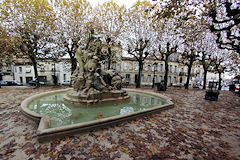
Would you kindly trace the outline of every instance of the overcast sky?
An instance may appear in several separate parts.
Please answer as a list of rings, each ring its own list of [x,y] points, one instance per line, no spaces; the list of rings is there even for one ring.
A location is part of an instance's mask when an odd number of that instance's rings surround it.
[[[125,5],[128,9],[129,8],[136,3],[137,0],[113,0],[114,2],[121,6],[121,5]],[[103,4],[105,2],[112,1],[110,0],[86,0],[88,1],[92,4],[90,5],[97,6],[99,4]],[[152,1],[152,0],[148,0],[152,2],[153,3],[157,3]]]

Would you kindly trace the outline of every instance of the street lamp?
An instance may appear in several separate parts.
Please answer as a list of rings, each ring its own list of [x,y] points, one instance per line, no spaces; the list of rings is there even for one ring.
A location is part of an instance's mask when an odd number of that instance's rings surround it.
[[[53,72],[52,76],[53,80],[53,84],[56,86],[57,85],[57,81],[56,70],[56,64],[57,60],[55,59],[54,58],[53,63],[54,61],[52,70]]]
[[[152,65],[154,65],[154,73],[153,77],[152,88],[154,88],[156,75],[155,74],[156,70],[157,72],[157,63],[156,62]]]

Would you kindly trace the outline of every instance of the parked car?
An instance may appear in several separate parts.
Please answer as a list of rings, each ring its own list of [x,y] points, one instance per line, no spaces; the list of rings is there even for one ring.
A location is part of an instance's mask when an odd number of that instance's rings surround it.
[[[22,86],[23,84],[15,80],[11,81],[5,81],[7,82],[7,86]]]
[[[32,80],[27,83],[32,86],[36,86],[36,81],[34,80]],[[46,82],[39,81],[39,84],[42,85],[46,85]]]
[[[240,84],[235,84],[235,94],[238,94],[240,97]]]
[[[7,81],[0,81],[0,85],[2,86],[6,86],[7,85]]]
[[[68,79],[67,81],[63,81],[62,84],[63,85],[69,86],[70,85],[70,81]]]
[[[24,84],[16,80],[13,80],[13,83],[19,86],[22,86]]]

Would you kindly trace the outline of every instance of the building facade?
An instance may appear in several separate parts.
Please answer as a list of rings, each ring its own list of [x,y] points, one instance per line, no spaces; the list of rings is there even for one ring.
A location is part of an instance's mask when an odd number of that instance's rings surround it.
[[[149,58],[144,61],[143,69],[141,77],[141,84],[144,85],[148,86],[153,84],[153,80],[156,83],[164,80],[165,70],[165,63],[162,61]],[[168,84],[169,86],[174,85],[183,85],[186,83],[187,77],[187,72],[188,68],[182,64],[179,63],[175,61],[171,61],[167,64],[169,65],[168,78]],[[126,82],[132,85],[135,85],[137,81],[138,75],[138,68],[139,70],[138,62],[133,59],[134,58],[124,57],[126,58],[122,58],[120,70],[121,75],[124,77]],[[203,69],[201,65],[194,65],[192,68],[191,75],[190,84],[202,85],[203,77]]]
[[[46,84],[50,85],[54,84],[53,80],[55,76],[58,84],[60,84],[64,81],[70,80],[71,72],[71,66],[68,60],[62,60],[61,62],[43,61],[38,63],[37,70],[38,68],[38,73],[39,81],[43,82]],[[31,63],[29,62],[16,62],[14,66],[14,72],[13,79],[18,81],[24,84],[26,84],[30,81],[35,79],[34,69]]]
[[[57,83],[60,84],[66,81],[70,81],[71,73],[71,64],[68,59],[64,59],[57,63],[50,61],[43,61],[38,63],[38,71],[39,81],[44,82],[49,85],[53,85],[53,76],[57,76]],[[163,61],[158,61],[151,59],[145,59],[143,69],[141,77],[141,84],[147,86],[153,85],[153,81],[156,83],[164,80],[165,69],[165,65]],[[3,80],[16,80],[26,85],[30,81],[35,79],[34,68],[30,62],[18,62],[12,66],[8,66],[8,70],[5,66],[4,70],[6,70],[5,75],[7,72],[9,76],[4,76]],[[132,58],[124,57],[119,61],[111,64],[111,69],[115,70],[119,73],[125,78],[125,82],[132,85],[135,85],[138,77],[138,62]],[[169,86],[173,85],[185,85],[187,78],[187,67],[179,63],[172,61],[169,62],[168,84]],[[194,84],[203,85],[203,69],[201,65],[196,65],[192,67],[190,84]],[[102,65],[102,69],[107,70],[107,63]]]
[[[46,61],[48,60],[38,62],[38,71],[39,81],[44,82],[50,85],[54,84],[53,81],[53,77],[57,77],[57,83],[60,84],[66,81],[70,81],[71,73],[71,64],[69,59],[61,59],[61,62]],[[35,79],[34,69],[30,61],[23,60],[19,60],[13,65],[9,65],[0,68],[0,74],[5,76],[1,76],[2,80],[16,80],[24,84],[26,84],[30,81]],[[110,69],[112,69],[119,73],[125,78],[125,82],[132,85],[135,85],[138,77],[138,63],[135,59],[128,57],[116,57],[114,61],[112,61]],[[165,63],[162,61],[149,58],[145,60],[141,77],[141,85],[149,86],[153,84],[153,80],[156,83],[164,80],[165,68]],[[170,59],[169,65],[168,80],[168,85],[185,85],[187,78],[187,67],[173,59]],[[190,83],[191,84],[203,85],[203,69],[201,65],[195,65],[192,67]],[[107,61],[102,65],[102,69],[107,70],[109,65]],[[121,52],[121,49],[117,48],[115,52]],[[116,55],[121,55],[120,53]]]
[[[3,64],[5,65],[0,65],[0,81],[4,80],[5,81],[9,81],[13,80],[14,75],[13,68],[14,66],[11,64]]]

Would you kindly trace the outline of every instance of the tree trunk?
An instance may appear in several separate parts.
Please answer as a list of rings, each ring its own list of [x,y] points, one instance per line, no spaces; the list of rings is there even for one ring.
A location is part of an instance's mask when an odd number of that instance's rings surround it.
[[[204,69],[204,80],[203,89],[205,90],[206,89],[207,79],[207,69]]]
[[[111,60],[109,58],[108,63],[108,70],[112,69],[111,68]]]
[[[185,85],[185,89],[188,89],[189,88],[189,84],[191,75],[191,71],[192,65],[190,61],[190,65],[188,67],[188,72],[187,81]]]
[[[168,56],[165,61],[165,69],[164,82],[165,90],[167,90],[168,74],[168,60],[167,62]]]
[[[33,64],[34,69],[34,73],[36,82],[36,88],[40,87],[38,74],[37,67],[37,62],[35,58],[34,57],[30,57],[31,60]]]
[[[139,68],[137,80],[136,88],[141,88],[141,75],[143,68],[143,62],[141,60],[137,62],[139,63]]]
[[[191,57],[190,60],[190,62],[188,66],[188,72],[187,81],[185,87],[185,89],[188,89],[189,87],[189,83],[191,75],[191,70],[193,63],[193,57]]]
[[[111,47],[109,47],[108,50],[108,70],[110,70],[111,66]]]
[[[219,74],[219,80],[218,84],[219,82],[218,89],[219,90],[221,90],[222,86],[221,85],[222,78],[221,77],[221,72],[217,73]]]
[[[77,61],[75,57],[72,57],[70,58],[72,67],[71,68],[71,73],[72,75],[74,71],[75,71],[77,67]]]

